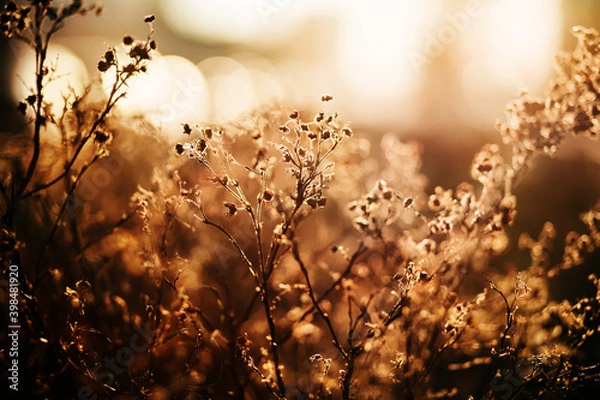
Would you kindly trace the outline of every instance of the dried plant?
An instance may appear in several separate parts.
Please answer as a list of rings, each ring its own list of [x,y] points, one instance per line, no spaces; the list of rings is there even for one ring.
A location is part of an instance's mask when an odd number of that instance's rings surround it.
[[[91,99],[91,87],[81,95],[66,96],[60,116],[53,114],[43,92],[53,73],[45,58],[50,39],[69,17],[99,10],[76,1],[59,8],[50,1],[30,1],[28,7],[9,2],[0,18],[5,35],[25,42],[36,53],[36,88],[18,107],[34,127],[21,141],[3,148],[2,203],[2,266],[5,274],[13,264],[22,268],[18,287],[22,324],[21,349],[33,371],[21,391],[35,397],[110,398],[366,399],[371,398],[539,398],[587,396],[600,385],[600,359],[584,354],[600,330],[600,282],[594,274],[589,277],[596,292],[572,302],[552,297],[549,287],[565,272],[595,259],[600,242],[600,201],[581,217],[588,233],[568,233],[560,261],[551,257],[556,230],[549,221],[536,239],[524,233],[515,242],[532,257],[530,264],[507,268],[500,261],[514,239],[508,229],[518,216],[515,189],[540,155],[552,155],[572,134],[597,138],[600,36],[594,30],[574,28],[579,43],[573,52],[560,55],[558,72],[545,98],[525,95],[511,104],[498,128],[504,143],[486,145],[473,159],[470,178],[453,189],[436,186],[429,192],[427,179],[421,172],[420,146],[386,134],[381,141],[383,165],[375,167],[369,140],[352,130],[332,108],[332,96],[323,96],[320,111],[291,110],[273,103],[225,126],[198,126],[182,120],[182,140],[172,148],[138,131],[151,125],[113,113],[132,76],[145,72],[156,44],[152,38],[153,15],[145,18],[152,32],[142,42],[125,35],[126,60],[119,60],[115,48],[109,48],[97,65],[100,74],[114,74],[114,82],[104,99]],[[86,175],[119,164],[120,179],[104,186],[97,194],[81,201]],[[43,140],[49,128],[60,131],[60,145]],[[160,166],[143,156],[150,150],[161,157]]]

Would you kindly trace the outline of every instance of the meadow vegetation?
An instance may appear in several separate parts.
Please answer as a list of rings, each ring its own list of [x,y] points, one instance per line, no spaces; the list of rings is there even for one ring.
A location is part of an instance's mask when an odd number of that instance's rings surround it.
[[[600,37],[594,29],[575,27],[576,49],[559,55],[555,77],[542,98],[525,94],[507,106],[504,120],[498,123],[499,142],[487,145],[474,155],[469,176],[455,188],[438,187],[421,173],[421,146],[388,133],[376,144],[367,133],[355,132],[335,110],[333,97],[326,94],[311,107],[296,109],[269,103],[224,126],[198,126],[196,121],[183,121],[180,144],[168,145],[144,117],[127,117],[117,108],[132,76],[145,73],[157,45],[153,38],[153,15],[145,18],[150,33],[142,40],[124,35],[125,59],[110,46],[97,62],[98,74],[113,75],[112,86],[104,93],[95,82],[82,94],[66,94],[60,107],[52,107],[44,97],[45,86],[55,78],[53,61],[46,57],[53,35],[71,18],[102,11],[77,1],[59,7],[50,0],[32,0],[23,5],[10,1],[0,16],[2,30],[9,39],[24,43],[36,56],[35,86],[16,108],[29,122],[29,129],[2,138],[0,180],[1,250],[3,277],[12,265],[19,265],[19,307],[21,319],[21,392],[36,398],[388,399],[496,399],[583,398],[600,385],[600,359],[588,347],[597,342],[600,329],[600,280],[593,274],[588,277],[594,293],[572,301],[553,297],[549,288],[567,271],[598,260],[600,241],[600,201],[580,217],[586,230],[558,237],[551,221],[536,235],[515,235],[507,230],[519,216],[515,189],[540,157],[550,157],[574,135],[597,140],[600,128]],[[517,246],[530,255],[529,263],[511,263],[502,258],[510,246]],[[560,258],[552,257],[552,246],[563,248]]]

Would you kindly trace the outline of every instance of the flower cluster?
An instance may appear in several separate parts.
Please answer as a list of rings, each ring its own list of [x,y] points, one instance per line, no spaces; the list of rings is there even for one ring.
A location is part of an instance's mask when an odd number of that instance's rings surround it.
[[[554,154],[561,143],[570,135],[583,135],[596,139],[600,128],[597,117],[600,112],[598,79],[600,75],[595,63],[598,57],[598,33],[593,29],[575,27],[572,31],[580,43],[572,53],[563,53],[558,56],[559,73],[553,83],[550,91],[545,98],[535,98],[526,94],[520,99],[508,106],[506,122],[497,124],[504,142],[513,148],[512,167],[517,172],[529,166],[534,156],[539,153]]]
[[[151,59],[151,52],[157,48],[156,41],[151,38],[154,32],[151,26],[151,31],[147,38],[143,41],[135,41],[133,37],[129,35],[124,36],[122,40],[124,47],[125,45],[127,56],[132,60],[121,67],[114,48],[109,48],[105,53],[103,57],[97,64],[97,69],[103,73],[107,71],[112,67],[116,68],[117,75],[120,80],[125,79],[137,73],[147,71],[147,67],[144,62]],[[154,14],[145,18],[143,21],[151,25],[155,19]]]
[[[349,204],[349,210],[357,215],[353,220],[354,224],[358,230],[366,233],[367,235],[375,237],[381,237],[383,228],[389,225],[393,222],[397,212],[397,202],[399,199],[399,194],[394,192],[387,184],[384,180],[379,180],[371,190],[371,191],[362,198]],[[412,203],[411,198],[407,198],[403,201],[404,207],[408,208]]]

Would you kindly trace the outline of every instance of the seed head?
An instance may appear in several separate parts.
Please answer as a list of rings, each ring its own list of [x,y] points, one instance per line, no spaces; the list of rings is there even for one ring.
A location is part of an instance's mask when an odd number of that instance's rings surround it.
[[[226,211],[225,215],[230,217],[235,215],[237,212],[237,208],[235,204],[227,202],[225,202],[224,205],[226,207]]]
[[[274,195],[272,191],[268,190],[265,190],[263,194],[263,199],[266,201],[270,201],[272,200]]]

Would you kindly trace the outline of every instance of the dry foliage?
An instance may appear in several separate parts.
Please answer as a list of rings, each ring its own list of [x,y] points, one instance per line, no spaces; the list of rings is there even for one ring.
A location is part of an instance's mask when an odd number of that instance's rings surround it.
[[[576,398],[599,386],[600,364],[581,351],[600,331],[600,281],[590,276],[597,293],[573,303],[549,296],[549,283],[598,254],[600,242],[600,202],[581,217],[589,231],[567,235],[561,261],[554,262],[549,254],[557,232],[549,221],[537,239],[523,234],[517,244],[531,253],[531,264],[509,269],[497,263],[512,241],[506,231],[517,215],[517,199],[513,191],[540,154],[552,155],[571,135],[599,136],[600,36],[593,30],[574,28],[579,44],[573,52],[559,56],[557,74],[545,98],[521,97],[508,107],[505,121],[497,125],[504,144],[487,144],[473,159],[470,178],[455,189],[436,187],[429,192],[427,179],[421,173],[420,146],[388,135],[382,139],[383,159],[375,168],[367,139],[351,129],[331,107],[332,96],[323,96],[320,112],[289,110],[271,104],[228,126],[199,127],[183,120],[182,142],[173,149],[141,131],[153,129],[141,118],[130,120],[115,113],[115,105],[126,92],[128,78],[144,71],[156,45],[152,38],[153,15],[145,18],[152,31],[142,42],[125,35],[128,60],[119,60],[115,48],[109,48],[98,63],[99,73],[116,75],[112,90],[102,99],[91,98],[91,88],[82,96],[66,96],[60,116],[52,113],[44,98],[44,86],[54,77],[45,54],[51,37],[70,17],[100,9],[76,2],[58,7],[48,0],[21,6],[9,1],[0,17],[5,35],[24,42],[37,54],[36,86],[17,108],[31,121],[32,131],[2,146],[1,200],[3,272],[12,264],[20,265],[19,287],[22,328],[21,346],[28,368],[22,367],[22,391],[36,398],[236,398],[240,399],[497,398]],[[61,133],[58,144],[43,139],[49,129]],[[91,178],[103,175],[105,184]]]

